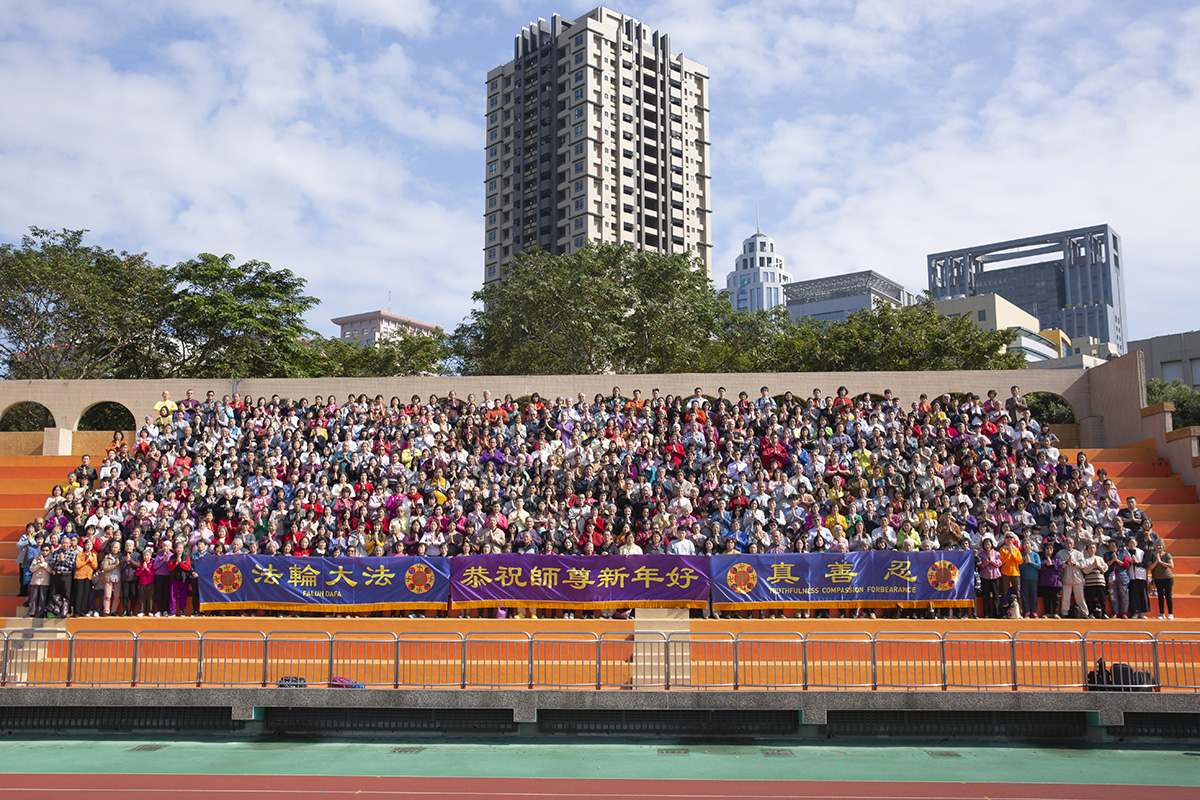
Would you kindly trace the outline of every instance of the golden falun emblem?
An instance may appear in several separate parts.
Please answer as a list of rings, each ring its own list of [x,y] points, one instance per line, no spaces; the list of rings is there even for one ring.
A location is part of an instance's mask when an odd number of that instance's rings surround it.
[[[415,594],[422,594],[427,592],[433,587],[435,580],[435,574],[431,567],[425,564],[420,563],[410,566],[405,575],[405,582],[407,589]]]
[[[748,594],[755,588],[758,579],[755,569],[749,564],[742,562],[735,565],[729,569],[726,580],[730,589],[737,593]]]
[[[221,592],[227,594],[235,593],[242,586],[242,575],[240,570],[235,564],[223,564],[214,571],[213,578],[213,582],[216,589]]]
[[[950,591],[956,586],[959,574],[959,569],[953,562],[941,560],[934,563],[928,571],[928,581],[933,588],[938,591]]]

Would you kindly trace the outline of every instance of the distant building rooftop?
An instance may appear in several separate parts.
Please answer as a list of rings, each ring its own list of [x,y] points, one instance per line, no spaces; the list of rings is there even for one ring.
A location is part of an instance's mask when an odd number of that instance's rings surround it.
[[[360,323],[371,322],[379,320],[387,321],[395,324],[431,333],[438,330],[439,326],[388,312],[380,310],[330,319],[332,323],[343,327]]]
[[[860,295],[866,291],[873,290],[901,304],[906,305],[905,299],[912,296],[902,285],[872,270],[825,277],[792,283],[785,286],[785,294],[791,300],[804,303],[808,303]]]

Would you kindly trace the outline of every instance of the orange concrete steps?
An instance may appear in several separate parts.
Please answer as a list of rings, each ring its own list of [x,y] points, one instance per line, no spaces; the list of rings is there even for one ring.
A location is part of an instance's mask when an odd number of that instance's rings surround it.
[[[1191,502],[1187,504],[1163,504],[1157,503],[1141,506],[1142,510],[1154,521],[1157,528],[1159,521],[1182,522],[1200,522],[1200,503]]]
[[[36,517],[42,516],[43,512],[43,507],[39,504],[36,508],[16,509],[10,509],[0,508],[0,525],[11,529],[14,528],[19,531],[24,529],[24,526],[30,522]],[[7,538],[12,534],[0,534]]]
[[[1176,596],[1187,595],[1200,595],[1200,575],[1192,574],[1181,574],[1177,569],[1174,578],[1173,592]]]
[[[1192,538],[1200,538],[1200,523],[1188,521],[1182,521],[1167,519],[1159,519],[1152,516],[1154,527],[1161,537],[1169,539]]]
[[[0,617],[21,617],[26,615],[26,610],[22,608],[25,598],[15,596],[15,590],[12,595],[0,596]]]
[[[0,542],[9,541],[14,542],[18,540],[23,533],[26,524],[33,522],[35,518],[41,517],[43,513],[41,509],[24,511],[17,519],[19,520],[18,524],[7,526],[8,530],[0,534]],[[6,513],[11,510],[0,510],[0,515]]]
[[[12,493],[0,493],[0,509],[42,509],[49,493],[24,493],[20,494]]]
[[[1092,464],[1097,469],[1104,468],[1110,478],[1129,477],[1166,477],[1170,475],[1171,471],[1169,462],[1156,460],[1144,461],[1133,461],[1124,460]]]
[[[15,563],[9,562],[14,564],[10,574],[0,574],[0,596],[12,596],[17,595],[20,589],[19,579],[15,569]]]
[[[70,465],[58,466],[6,466],[0,467],[0,481],[6,482],[0,485],[7,485],[8,481],[35,480],[42,482],[49,481],[51,486],[55,483],[65,481],[67,475],[78,465],[77,460]]]
[[[1161,505],[1178,504],[1182,505],[1195,504],[1200,500],[1195,487],[1171,488],[1138,488],[1128,487],[1122,482],[1118,482],[1116,485],[1123,502],[1125,497],[1134,496],[1140,505]]]
[[[1110,461],[1152,461],[1158,459],[1157,445],[1152,442],[1148,445],[1130,445],[1118,447],[1097,449],[1091,448],[1083,448],[1075,449],[1074,453],[1083,452],[1091,463]],[[1073,451],[1069,449],[1065,452],[1069,454]]]
[[[1122,477],[1114,480],[1119,490],[1130,489],[1181,489],[1186,488],[1181,475],[1174,474],[1163,477]]]
[[[0,468],[9,467],[44,467],[65,468],[67,472],[79,465],[81,457],[73,455],[71,456],[0,456]]]
[[[52,478],[24,477],[9,479],[0,482],[0,491],[6,494],[41,494],[44,498],[49,496],[54,486],[65,484],[68,473],[64,472]]]
[[[1181,595],[1177,592],[1173,592],[1174,615],[1177,619],[1186,619],[1191,622],[1192,630],[1200,630],[1200,596],[1194,595]],[[1150,605],[1153,613],[1149,616],[1157,616],[1158,610],[1156,593],[1152,590],[1150,594]]]
[[[1174,571],[1176,575],[1185,574],[1200,574],[1200,555],[1192,556],[1177,556],[1172,552],[1174,567]]]
[[[1200,539],[1164,539],[1168,551],[1175,558],[1194,556],[1200,556]]]

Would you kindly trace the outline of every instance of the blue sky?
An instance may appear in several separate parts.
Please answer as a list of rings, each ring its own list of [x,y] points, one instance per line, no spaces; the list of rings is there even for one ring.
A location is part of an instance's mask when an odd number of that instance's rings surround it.
[[[203,3],[0,0],[0,82],[6,96],[0,120],[0,240],[15,243],[29,226],[90,229],[93,242],[171,263],[204,251],[265,260],[303,275],[322,304],[309,320],[321,332],[335,332],[328,318],[386,306],[390,290],[393,311],[453,328],[467,313],[481,280],[484,75],[511,57],[513,35],[537,17],[580,15],[595,3],[464,0],[207,0]],[[610,6],[671,34],[674,48],[711,68],[715,279],[720,287],[760,207],[763,231],[777,238],[797,280],[872,267],[919,291],[926,286],[926,253],[1107,222],[1124,237],[1130,339],[1196,328],[1197,254],[1189,236],[1200,213],[1200,5],[1170,2],[823,0],[635,0]]]

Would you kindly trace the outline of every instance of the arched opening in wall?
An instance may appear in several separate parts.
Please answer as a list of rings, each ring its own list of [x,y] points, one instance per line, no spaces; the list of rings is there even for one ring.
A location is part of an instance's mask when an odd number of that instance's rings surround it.
[[[81,415],[77,427],[77,431],[97,431],[110,433],[114,431],[133,431],[136,427],[136,422],[133,414],[127,407],[120,403],[112,401],[105,401],[91,406]]]
[[[1058,395],[1047,392],[1031,392],[1025,396],[1033,419],[1043,424],[1056,424],[1060,425],[1077,424],[1077,419],[1073,409],[1065,399]]]
[[[42,404],[30,401],[13,404],[0,417],[0,432],[40,432],[45,429],[56,427],[55,419],[49,409]]]

